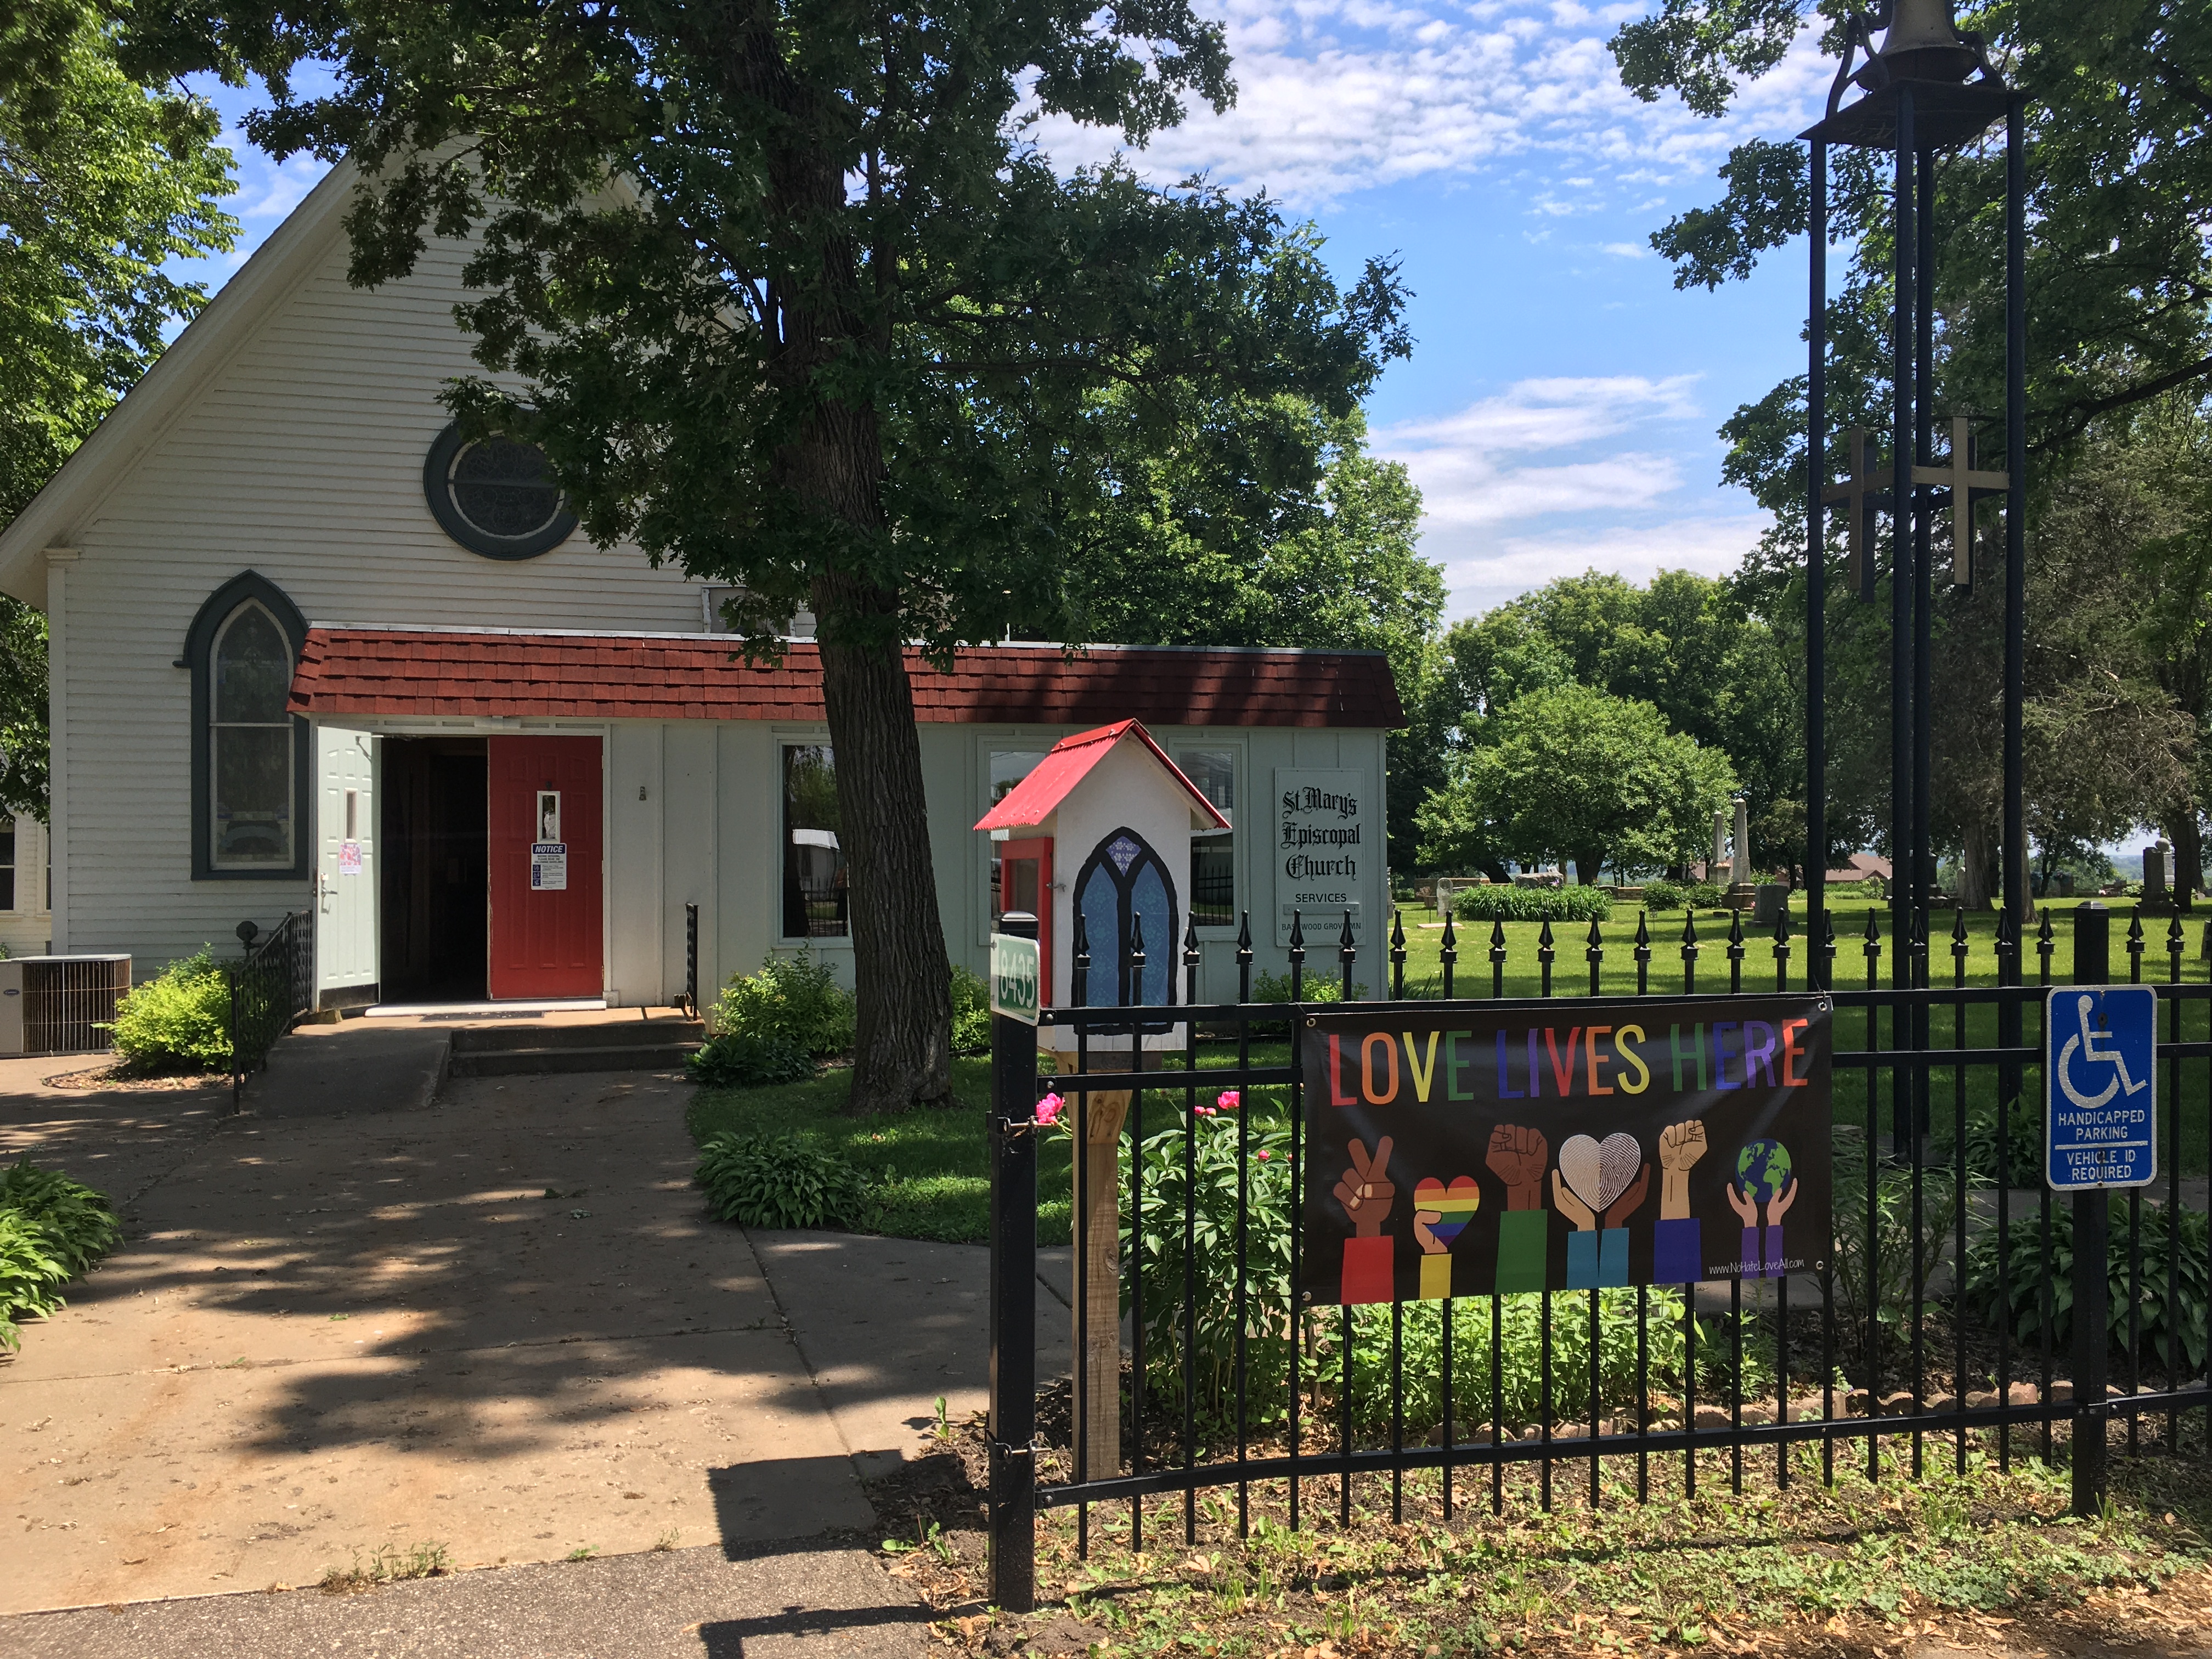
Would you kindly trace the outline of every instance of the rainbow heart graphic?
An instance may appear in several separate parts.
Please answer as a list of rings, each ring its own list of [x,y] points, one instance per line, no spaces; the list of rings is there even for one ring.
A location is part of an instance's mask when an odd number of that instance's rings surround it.
[[[1461,1232],[1480,1206],[1480,1186],[1473,1177],[1464,1176],[1455,1178],[1449,1186],[1431,1176],[1418,1181],[1413,1192],[1414,1209],[1418,1214],[1434,1214],[1437,1218],[1425,1224],[1437,1241],[1448,1245]]]

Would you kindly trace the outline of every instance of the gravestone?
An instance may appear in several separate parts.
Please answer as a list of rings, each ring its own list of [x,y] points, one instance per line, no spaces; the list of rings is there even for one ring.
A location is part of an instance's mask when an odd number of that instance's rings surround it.
[[[1784,883],[1761,883],[1756,886],[1753,918],[1753,924],[1755,927],[1770,930],[1776,926],[1787,908],[1791,888]]]
[[[2171,849],[2167,842],[2160,838],[2146,849],[2143,855],[2142,902],[2145,909],[2164,909],[2169,902],[2167,875],[2167,862]]]
[[[1712,844],[1705,878],[1710,883],[1718,883],[1723,879],[1723,871],[1726,865],[1725,845],[1728,830],[1728,817],[1725,809],[1716,809],[1713,817]]]

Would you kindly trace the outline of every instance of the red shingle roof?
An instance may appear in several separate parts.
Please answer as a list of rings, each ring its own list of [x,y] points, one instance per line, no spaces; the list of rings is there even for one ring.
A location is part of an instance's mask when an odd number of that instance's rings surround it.
[[[781,667],[746,666],[726,638],[677,636],[428,631],[312,627],[291,688],[290,708],[296,714],[817,721],[824,718],[818,649],[810,642],[791,644]],[[1090,724],[1134,717],[1158,725],[1395,729],[1405,720],[1388,663],[1378,653],[1291,649],[1094,647],[1070,657],[1055,646],[1018,645],[964,648],[942,674],[908,649],[917,720],[925,723]]]

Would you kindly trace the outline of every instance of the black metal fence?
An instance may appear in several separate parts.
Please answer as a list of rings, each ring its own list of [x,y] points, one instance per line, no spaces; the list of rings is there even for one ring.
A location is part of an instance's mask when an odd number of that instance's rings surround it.
[[[1436,1471],[1446,1517],[1469,1493],[1502,1508],[1509,1466],[1534,1466],[1535,1501],[1548,1509],[1559,1471],[1582,1471],[1595,1505],[1608,1468],[1644,1499],[1664,1459],[1694,1492],[1702,1455],[1719,1454],[1739,1491],[1748,1457],[1765,1456],[1786,1486],[1796,1448],[1814,1446],[1822,1480],[1845,1457],[1919,1476],[1932,1454],[1966,1469],[1971,1449],[2072,1463],[2076,1508],[2092,1510],[2104,1492],[2107,1419],[2123,1419],[2125,1450],[2179,1449],[2192,1421],[2212,1445],[2204,1313],[2212,1263],[2203,1173],[2212,1139],[2212,983],[2185,983],[2181,921],[2133,916],[2124,939],[2130,981],[2162,944],[2157,1187],[2054,1201],[2042,1171],[2041,1022],[2057,938],[2047,913],[2030,937],[1999,926],[1996,985],[1970,985],[1965,918],[1953,928],[1951,984],[1929,986],[1928,939],[1912,937],[1883,988],[1884,941],[1873,915],[1850,943],[1864,983],[1829,991],[1834,1008],[1834,1243],[1819,1268],[1766,1281],[1534,1292],[1346,1309],[1297,1306],[1304,1155],[1297,1024],[1355,996],[1360,954],[1346,917],[1326,982],[1309,977],[1302,917],[1293,919],[1287,1003],[1255,1003],[1249,917],[1237,948],[1239,1000],[1199,1005],[1200,944],[1186,933],[1180,1048],[1093,1050],[1093,1036],[1131,1028],[1128,1009],[1045,1009],[1040,1024],[1073,1061],[1042,1073],[1037,1031],[1000,1016],[994,1024],[991,1526],[994,1599],[1011,1609],[1031,1605],[1036,1509],[1074,1507],[1079,1548],[1089,1548],[1093,1506],[1127,1504],[1127,1543],[1142,1547],[1147,1498],[1181,1498],[1181,1532],[1194,1542],[1200,1492],[1231,1493],[1240,1533],[1263,1498],[1296,1528],[1322,1503],[1348,1524],[1355,1480],[1386,1479],[1395,1518],[1411,1471]],[[1048,1444],[1038,1444],[1035,1315],[1037,1136],[1072,1131],[1077,1149],[1072,1208],[1078,1383]],[[1539,933],[1538,997],[1504,999],[1510,951],[1502,925],[1469,951],[1448,921],[1429,998],[1408,998],[1403,922],[1393,927],[1386,1009],[1534,1010],[1562,995],[1553,929]],[[1691,918],[1679,950],[1680,995],[1705,1000],[1792,989],[1794,942],[1786,913],[1770,939],[1699,939]],[[1589,995],[1600,994],[1607,949],[1628,949],[1637,995],[1660,995],[1648,916],[1626,939],[1591,924],[1583,941]],[[1100,1312],[1119,1382],[1085,1387],[1084,1324],[1097,1273],[1110,1272],[1119,1303]],[[2110,914],[2091,906],[2074,921],[2074,983],[2111,981]],[[1084,1157],[1103,1105],[1127,1098],[1108,1163]],[[1816,944],[1813,983],[1833,986],[1838,945],[1831,926]],[[1699,976],[1698,956],[1722,944],[1727,989]],[[1090,952],[1077,921],[1075,987],[1086,983]],[[1054,1123],[1038,1121],[1048,1092],[1063,1103]]]
[[[238,935],[245,949],[241,960],[229,966],[231,1063],[234,1110],[239,1106],[245,1077],[264,1066],[270,1047],[299,1019],[313,1009],[315,997],[313,912],[290,913],[264,937],[250,920],[239,925]]]

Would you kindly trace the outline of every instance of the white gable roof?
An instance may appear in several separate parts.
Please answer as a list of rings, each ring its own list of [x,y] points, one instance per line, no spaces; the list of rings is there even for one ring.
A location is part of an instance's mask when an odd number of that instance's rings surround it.
[[[295,289],[328,253],[331,241],[343,234],[343,210],[358,173],[350,161],[342,161],[326,175],[161,355],[146,374],[0,535],[0,591],[43,608],[47,589],[42,556],[47,548],[70,546],[112,489],[190,404],[195,395],[246,340],[271,302]]]

